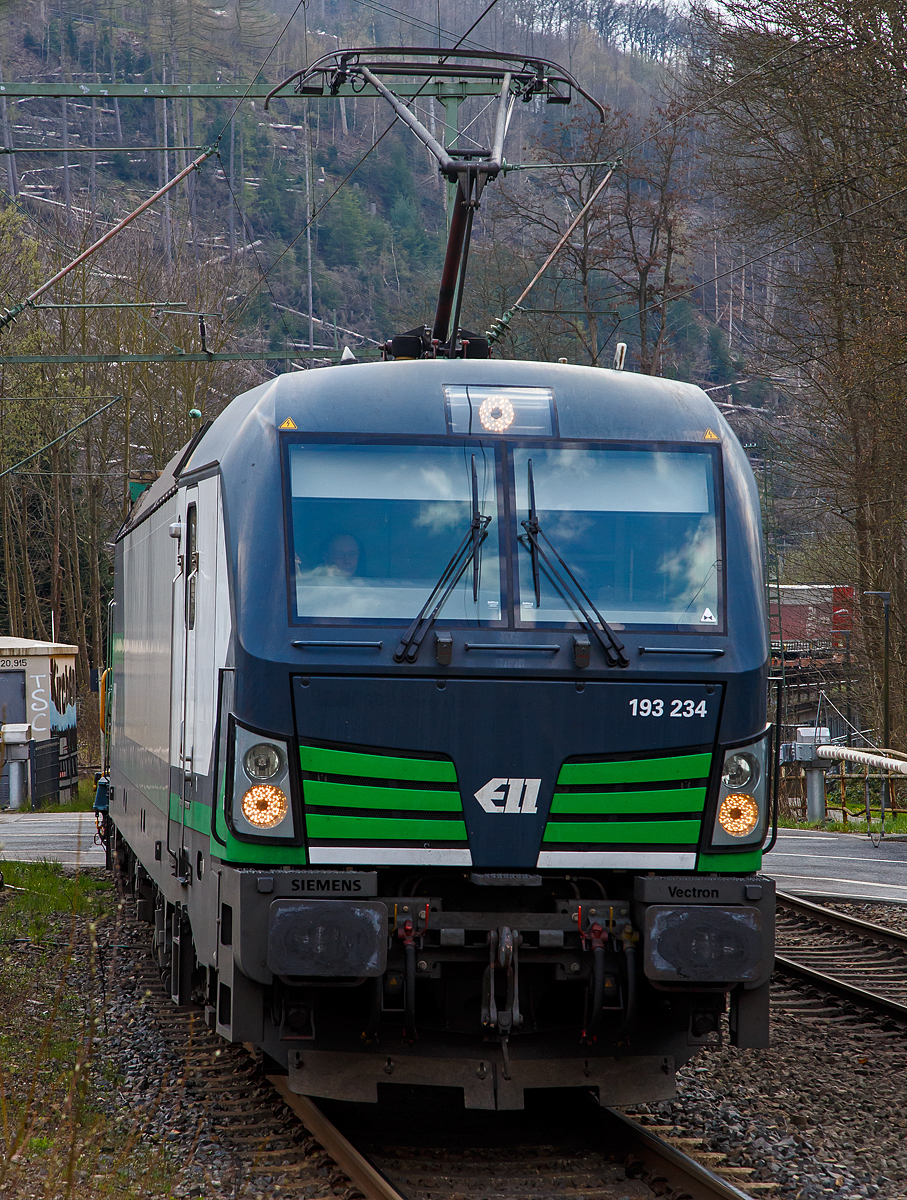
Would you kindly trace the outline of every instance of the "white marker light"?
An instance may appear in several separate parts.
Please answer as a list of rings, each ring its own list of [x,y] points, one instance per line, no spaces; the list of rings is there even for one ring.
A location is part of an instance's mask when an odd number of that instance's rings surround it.
[[[247,750],[243,758],[243,767],[249,778],[254,781],[266,781],[275,777],[282,768],[283,764],[280,752],[276,746],[266,743],[259,743]]]
[[[499,433],[507,430],[513,422],[515,417],[515,410],[511,401],[506,397],[499,395],[490,395],[483,400],[479,410],[479,416],[483,427],[488,430]]]

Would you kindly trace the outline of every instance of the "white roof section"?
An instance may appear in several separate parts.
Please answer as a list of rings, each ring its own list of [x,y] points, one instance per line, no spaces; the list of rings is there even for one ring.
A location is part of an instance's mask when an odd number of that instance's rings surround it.
[[[27,639],[10,636],[0,636],[0,657],[51,656],[77,655],[79,651],[78,646],[73,645]]]

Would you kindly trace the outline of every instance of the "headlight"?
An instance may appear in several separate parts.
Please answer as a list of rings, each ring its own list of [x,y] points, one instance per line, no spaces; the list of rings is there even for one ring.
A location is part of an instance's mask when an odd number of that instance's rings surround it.
[[[768,737],[764,736],[759,741],[747,746],[730,749],[725,754],[721,774],[718,799],[718,808],[713,827],[711,844],[714,849],[744,845],[750,847],[760,843],[764,839],[767,810],[766,758],[768,750]]]
[[[244,770],[251,780],[258,781],[268,781],[274,778],[281,770],[284,760],[278,747],[269,743],[259,743],[246,751],[243,757]]]
[[[736,790],[758,783],[761,774],[758,761],[752,753],[739,751],[730,754],[726,757],[722,777],[722,782],[726,787]]]
[[[227,796],[227,812],[233,832],[240,837],[293,839],[295,834],[291,795],[288,746],[286,742],[247,729],[234,719],[232,725],[234,739],[232,793]]]
[[[275,827],[286,817],[289,807],[286,795],[281,789],[269,784],[258,784],[247,790],[241,799],[241,810],[244,817],[253,825],[259,828],[268,829]]]
[[[720,825],[726,832],[735,837],[745,837],[755,829],[760,817],[759,807],[753,796],[746,793],[731,793],[725,797],[720,806],[718,814],[718,821]]]
[[[482,402],[479,409],[480,420],[484,428],[496,432],[503,432],[511,426],[515,417],[515,408],[507,396],[494,394],[486,397]]]

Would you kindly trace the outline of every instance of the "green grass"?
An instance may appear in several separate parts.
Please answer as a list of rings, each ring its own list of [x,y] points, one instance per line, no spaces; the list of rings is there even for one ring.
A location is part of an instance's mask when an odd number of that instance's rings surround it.
[[[87,812],[92,810],[95,794],[95,785],[93,779],[79,779],[76,797],[66,803],[43,804],[33,810],[44,813]]]
[[[110,880],[99,878],[93,873],[65,874],[61,864],[44,860],[37,862],[0,862],[4,884],[8,887],[2,910],[4,932],[7,937],[15,931],[14,936],[27,936],[38,941],[44,936],[52,917],[67,914],[95,922],[116,907]]]
[[[2,863],[6,886],[0,893],[0,1010],[5,1015],[0,1030],[0,1196],[58,1200],[159,1200],[171,1195],[180,1170],[165,1148],[144,1142],[146,1119],[125,1111],[114,1117],[105,1109],[117,1067],[98,1057],[98,1038],[103,1037],[105,1017],[102,997],[116,984],[105,974],[109,960],[100,943],[117,944],[119,908],[111,881],[96,870],[66,875],[57,863]]]
[[[829,816],[826,820],[819,822],[798,821],[783,817],[779,818],[779,827],[805,830],[810,829],[836,832],[867,833],[867,825],[864,808],[856,812],[849,811],[846,823],[840,818]],[[886,814],[885,827],[885,834],[907,834],[907,813],[899,812],[895,814]],[[879,814],[874,812],[870,828],[873,833],[878,833],[881,827]],[[840,807],[830,811],[840,813]]]

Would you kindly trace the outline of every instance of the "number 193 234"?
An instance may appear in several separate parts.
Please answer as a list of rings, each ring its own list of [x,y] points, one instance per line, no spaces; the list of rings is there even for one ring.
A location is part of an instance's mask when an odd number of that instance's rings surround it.
[[[696,704],[693,700],[674,699],[667,701],[660,699],[634,698],[629,701],[631,715],[635,717],[660,717],[664,715],[666,703],[670,706],[668,716],[679,718],[692,718],[696,716],[705,718],[707,714],[707,707],[705,699]]]

